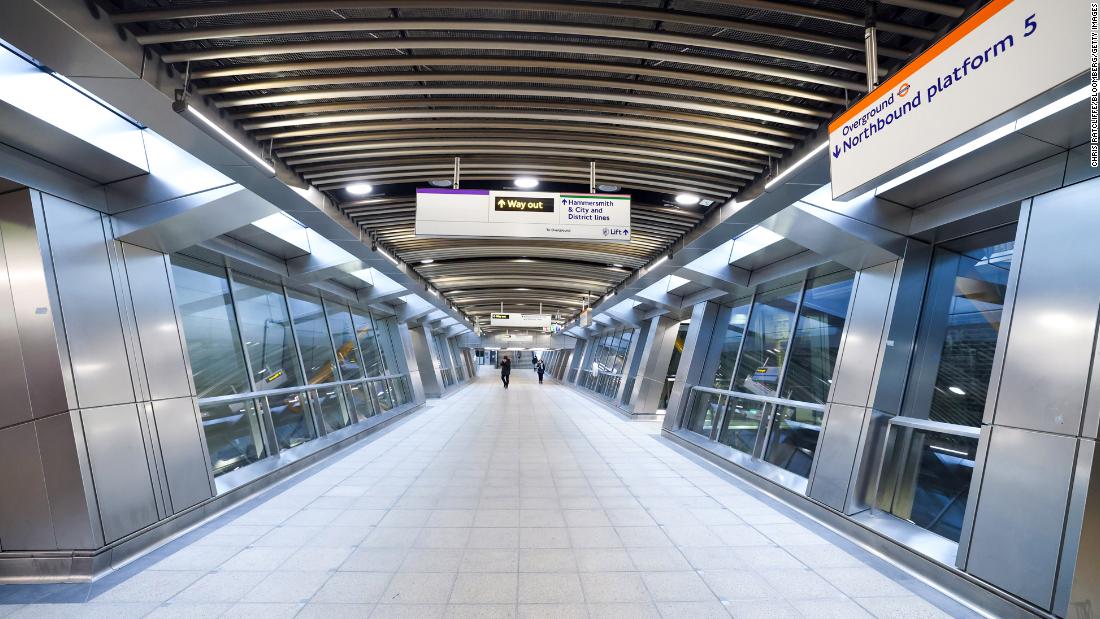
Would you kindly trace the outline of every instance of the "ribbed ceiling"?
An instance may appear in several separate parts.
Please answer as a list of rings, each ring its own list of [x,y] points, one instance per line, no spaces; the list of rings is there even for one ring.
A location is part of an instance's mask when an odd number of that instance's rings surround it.
[[[377,243],[411,265],[462,310],[475,317],[501,308],[571,315],[662,252],[713,208],[762,175],[865,90],[862,0],[645,0],[616,2],[379,0],[236,2],[205,0],[100,0],[112,19],[181,73],[190,73],[193,96],[203,96],[298,174],[329,195]],[[517,174],[534,174],[548,190],[588,191],[590,162],[596,162],[597,183],[615,185],[633,196],[631,243],[418,239],[413,232],[416,188],[452,178],[455,158],[460,156],[463,188],[508,188]],[[878,7],[880,66],[888,72],[925,45],[975,3],[967,0],[893,0]],[[704,197],[704,206],[676,209],[671,197],[686,190]],[[372,183],[376,191],[365,199],[352,199],[342,188],[358,180]]]

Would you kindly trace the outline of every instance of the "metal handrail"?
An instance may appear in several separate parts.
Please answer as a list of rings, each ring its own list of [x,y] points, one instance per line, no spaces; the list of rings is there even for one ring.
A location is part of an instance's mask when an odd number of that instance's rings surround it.
[[[294,394],[312,390],[317,390],[361,383],[369,383],[398,378],[404,378],[408,374],[390,374],[379,376],[345,380],[299,386],[286,387],[277,389],[256,391],[197,399],[199,405],[216,404],[265,397]]]
[[[756,401],[773,404],[780,406],[803,408],[824,412],[826,408],[825,405],[814,403],[787,399],[769,396],[698,386],[691,386],[692,392],[701,392]]]
[[[889,420],[890,425],[907,427],[925,431],[933,432],[976,439],[980,439],[980,428],[947,423],[924,419],[908,417],[896,416]]]

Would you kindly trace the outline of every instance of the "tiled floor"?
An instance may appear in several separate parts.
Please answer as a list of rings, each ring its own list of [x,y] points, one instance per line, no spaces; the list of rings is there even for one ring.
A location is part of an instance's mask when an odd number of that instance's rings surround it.
[[[733,478],[681,452],[659,437],[656,423],[627,422],[566,387],[538,383],[519,370],[507,392],[490,376],[416,413],[406,421],[119,571],[90,585],[0,586],[0,617],[477,617],[698,617],[925,618],[972,615],[967,609]]]

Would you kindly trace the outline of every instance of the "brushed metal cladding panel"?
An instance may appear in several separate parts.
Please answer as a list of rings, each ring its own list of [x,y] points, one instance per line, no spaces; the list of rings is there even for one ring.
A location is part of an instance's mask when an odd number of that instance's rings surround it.
[[[105,541],[109,543],[151,524],[157,520],[157,510],[147,458],[136,405],[129,404],[82,410],[81,414]]]
[[[83,440],[78,413],[67,412],[36,421],[39,446],[51,508],[57,545],[61,549],[79,550],[94,549],[103,546],[102,534],[95,508],[95,496]]]
[[[145,368],[152,400],[191,396],[191,386],[188,376],[189,371],[185,359],[180,326],[177,321],[164,254],[133,245],[123,244],[123,250]]]
[[[30,420],[32,416],[30,396],[19,338],[19,332],[7,261],[5,257],[2,226],[0,226],[0,352],[0,391],[4,398],[4,404],[0,408],[0,428],[6,427]]]
[[[685,388],[689,385],[699,385],[703,376],[707,358],[707,351],[714,338],[716,329],[716,320],[721,308],[717,303],[704,302],[693,306],[691,319],[667,406],[667,410],[663,426],[671,430],[680,427],[680,414],[685,401]],[[721,329],[724,333],[726,326],[724,322]]]
[[[0,452],[3,456],[3,464],[0,468],[0,549],[5,551],[26,550],[50,550],[57,549],[52,523],[49,501],[34,424],[27,423],[0,431]]]
[[[930,245],[912,239],[907,247],[897,279],[897,288],[893,304],[890,308],[885,346],[882,351],[876,389],[873,395],[873,409],[895,415],[900,414],[914,350],[932,254]]]
[[[1091,617],[1087,612],[1100,608],[1100,563],[1097,559],[1100,554],[1100,453],[1094,441],[1082,440],[1074,489],[1077,501],[1071,503],[1070,529],[1067,533],[1066,551],[1063,557],[1063,569],[1060,576],[1054,611],[1061,616],[1072,617]]]
[[[49,195],[43,195],[43,204],[51,251],[78,400],[80,409],[136,401],[119,310],[101,217],[97,212]]]
[[[190,397],[156,401],[152,403],[156,427],[160,442],[159,446],[168,483],[173,514],[212,496],[209,471],[201,439],[197,408]]]
[[[843,511],[848,493],[858,448],[868,410],[864,408],[831,402],[828,406],[826,419],[817,451],[815,469],[809,491],[809,496],[839,511]]]
[[[888,313],[895,273],[899,263],[895,261],[861,271],[858,276],[849,318],[845,325],[843,338],[838,355],[836,375],[830,398],[833,402],[862,407],[870,405],[871,386],[878,363]]]
[[[1100,191],[1100,179],[1095,179],[1035,198],[1027,230],[1026,249],[1022,258],[994,420],[995,424],[1073,435],[1079,434],[1100,299],[1100,279],[1089,275],[1100,271],[1100,246],[1095,241],[1095,231],[1100,229],[1100,209],[1096,209],[1096,197]]]
[[[75,407],[75,395],[68,356],[61,331],[60,315],[51,282],[47,277],[46,259],[48,254],[40,245],[40,236],[36,227],[35,209],[41,195],[37,192],[21,191],[0,196],[0,232],[3,236],[5,258],[10,274],[19,274],[9,279],[15,311],[23,366],[26,373],[33,417],[43,417]]]
[[[968,572],[1043,608],[1051,606],[1076,452],[1076,438],[998,426],[992,429],[969,551]]]

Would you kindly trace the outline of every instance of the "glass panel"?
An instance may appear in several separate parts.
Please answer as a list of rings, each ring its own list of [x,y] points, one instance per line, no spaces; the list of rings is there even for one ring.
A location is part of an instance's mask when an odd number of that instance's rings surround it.
[[[340,375],[344,381],[363,377],[359,355],[358,344],[350,312],[347,307],[333,302],[324,301],[330,331],[334,342]]]
[[[318,384],[334,382],[341,379],[336,372],[335,356],[320,298],[290,289],[288,296],[288,302],[304,365],[308,384]]]
[[[197,394],[199,398],[250,392],[251,388],[248,381],[247,371],[225,270],[180,256],[172,256],[173,276],[178,307],[182,317],[184,332]]]
[[[402,373],[402,366],[399,359],[402,354],[402,347],[396,318],[392,317],[375,318],[375,323],[378,333],[377,341],[381,353],[383,366],[387,374],[397,374]]]
[[[338,385],[316,392],[312,392],[315,405],[319,411],[323,422],[327,430],[331,432],[347,426],[351,423],[351,419],[342,396],[342,390]]]
[[[894,426],[887,449],[887,460],[890,468],[882,473],[883,478],[878,504],[881,509],[954,541],[959,540],[975,463],[978,440],[974,438]]]
[[[952,293],[947,314],[939,365],[932,394],[929,419],[953,424],[978,427],[982,419],[1013,254],[1013,244],[1009,242],[991,246],[958,258],[952,285]]]
[[[354,411],[360,420],[368,418],[376,414],[373,403],[371,402],[367,388],[363,383],[354,383],[344,386],[346,400]]]
[[[380,350],[377,343],[377,333],[372,319],[369,314],[353,309],[353,322],[363,357],[363,366],[368,377],[385,375],[385,371]]]
[[[252,365],[253,381],[258,390],[263,390],[302,385],[286,304],[281,287],[240,276],[235,281],[234,292],[247,352]]]
[[[315,428],[312,423],[307,400],[302,393],[267,396],[276,439],[282,449],[288,449],[310,440],[316,436]]]
[[[776,410],[772,430],[769,436],[765,459],[769,462],[803,477],[807,477],[814,458],[822,424],[823,411],[801,407],[778,406]]]
[[[685,427],[694,432],[710,437],[721,410],[725,407],[728,397],[704,392],[694,392],[693,396],[692,413]]]
[[[750,454],[754,453],[761,422],[767,405],[758,401],[739,398],[727,398],[726,403],[725,421],[719,437],[719,441],[733,448]]]
[[[252,399],[226,403],[200,405],[201,417],[210,457],[213,475],[218,476],[264,458],[266,454],[262,436],[262,420]]]
[[[669,365],[666,374],[666,379],[658,405],[658,410],[666,410],[673,386],[688,332],[690,321],[685,321],[680,324]]]
[[[754,304],[744,341],[742,353],[735,370],[731,390],[775,397],[779,375],[793,326],[795,311],[800,293],[800,285],[796,284],[759,294]]]
[[[738,301],[731,311],[730,317],[724,335],[718,364],[712,386],[719,389],[730,389],[733,371],[744,335],[751,307],[751,298],[746,298]]]
[[[385,412],[394,408],[393,396],[389,384],[389,380],[378,380],[367,383],[374,397],[380,412]]]
[[[831,386],[832,375],[846,318],[854,276],[852,270],[815,278],[808,282],[791,348],[790,359],[783,377],[782,397],[803,402],[825,403]]]

